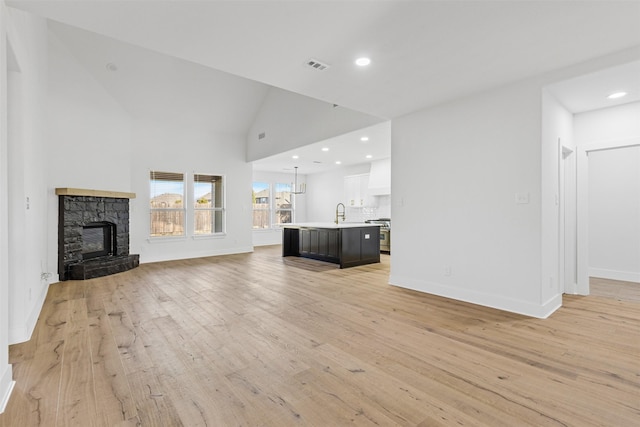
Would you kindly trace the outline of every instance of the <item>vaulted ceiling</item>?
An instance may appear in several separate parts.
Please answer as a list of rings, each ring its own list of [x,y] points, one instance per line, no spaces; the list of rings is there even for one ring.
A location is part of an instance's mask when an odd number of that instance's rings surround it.
[[[246,78],[381,117],[390,118],[469,93],[555,69],[640,44],[640,3],[632,1],[413,1],[179,1],[57,0],[15,0],[6,2],[48,18]],[[303,66],[308,58],[316,58],[332,66],[323,72]],[[373,63],[366,69],[358,68],[353,61],[361,55],[369,56]]]
[[[640,1],[316,1],[312,0],[284,1],[261,0],[253,1],[154,0],[140,1],[101,0],[9,0],[8,5],[26,10],[49,19],[216,70],[387,119],[500,85],[640,45]],[[330,66],[323,72],[304,65],[311,57]],[[363,68],[355,65],[354,60],[361,56],[371,57],[371,65]]]

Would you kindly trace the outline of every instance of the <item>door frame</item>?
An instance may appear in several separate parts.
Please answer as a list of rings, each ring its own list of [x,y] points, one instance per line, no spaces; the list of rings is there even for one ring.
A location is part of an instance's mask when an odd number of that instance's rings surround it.
[[[577,212],[576,216],[577,234],[576,260],[577,266],[577,286],[576,293],[582,295],[589,295],[589,265],[588,198],[588,157],[591,152],[640,146],[640,137],[636,137],[627,139],[596,142],[588,144],[582,145],[578,143],[576,147],[577,155]]]

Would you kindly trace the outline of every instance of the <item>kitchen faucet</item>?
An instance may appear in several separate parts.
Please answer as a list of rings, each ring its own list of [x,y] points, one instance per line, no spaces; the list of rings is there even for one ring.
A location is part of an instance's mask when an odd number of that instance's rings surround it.
[[[346,218],[345,215],[345,205],[342,203],[338,203],[336,207],[336,214],[335,223],[338,224],[339,222],[339,218],[341,217],[344,222]],[[339,207],[342,206],[342,212],[340,212]]]

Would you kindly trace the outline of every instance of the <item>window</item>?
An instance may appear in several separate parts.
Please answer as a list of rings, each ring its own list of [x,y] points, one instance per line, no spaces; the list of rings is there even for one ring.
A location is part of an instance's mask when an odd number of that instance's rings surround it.
[[[264,181],[254,181],[252,184],[253,230],[258,230],[279,229],[281,224],[289,224],[293,222],[295,217],[294,203],[291,183],[284,184],[266,180]]]
[[[252,196],[253,212],[253,229],[268,229],[271,225],[270,212],[271,214],[270,195],[270,184],[262,182],[253,182]]]
[[[164,236],[185,236],[185,230],[184,174],[180,173],[150,171],[150,234],[153,237]]]
[[[275,183],[275,214],[276,224],[283,224],[292,223],[293,212],[291,188],[291,184],[287,184]]]
[[[222,176],[218,175],[195,174],[193,186],[194,214],[194,235],[208,235],[224,232],[224,180]]]

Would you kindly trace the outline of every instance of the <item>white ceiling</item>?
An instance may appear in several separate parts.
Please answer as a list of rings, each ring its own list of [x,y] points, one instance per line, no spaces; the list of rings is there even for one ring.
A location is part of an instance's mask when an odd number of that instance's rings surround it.
[[[640,101],[640,60],[634,62],[606,69],[564,81],[548,86],[547,90],[563,103],[566,108],[574,114],[619,105],[626,103]],[[607,99],[609,95],[617,92],[627,92],[626,96],[616,99]]]
[[[346,166],[364,163],[391,157],[391,123],[387,121],[366,128],[302,147],[298,149],[289,151],[260,160],[253,163],[253,169],[263,171],[293,171],[297,165],[300,173],[311,174]],[[322,148],[328,148],[328,151],[323,151]],[[368,139],[362,142],[363,137]],[[335,163],[340,160],[340,164]]]
[[[269,89],[266,85],[190,62],[125,43],[98,34],[55,22],[49,22],[50,34],[62,43],[58,49],[64,49],[89,72],[92,76],[118,103],[129,114],[139,119],[178,120],[186,126],[194,122],[204,123],[214,131],[230,133],[246,133],[248,124],[253,121]]]
[[[295,1],[203,1],[35,0],[7,0],[7,4],[61,22],[203,66],[384,118],[391,118],[473,93],[632,47],[640,46],[640,1],[634,1],[328,1],[299,0]],[[572,105],[571,97],[603,79],[590,80],[586,78],[572,87],[556,88],[565,105]],[[311,57],[330,64],[326,71],[313,70],[303,65]],[[360,55],[370,56],[373,63],[367,68],[358,68],[353,61]],[[627,79],[634,79],[634,73],[627,73]],[[582,106],[587,101],[575,101]]]

